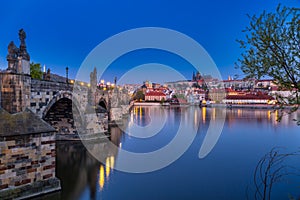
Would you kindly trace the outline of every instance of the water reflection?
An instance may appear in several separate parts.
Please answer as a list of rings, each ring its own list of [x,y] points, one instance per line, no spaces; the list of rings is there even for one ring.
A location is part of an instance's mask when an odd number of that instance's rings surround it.
[[[93,180],[97,178],[97,169],[99,165],[97,161],[92,157],[88,154],[81,142],[73,142],[68,141],[64,142],[57,142],[57,165],[56,170],[58,178],[61,180],[62,187],[61,198],[59,199],[75,199],[79,197],[87,186],[91,191],[91,198],[95,197],[96,188],[96,184]]]
[[[278,122],[280,114],[278,110],[268,110],[248,109],[227,109],[226,114],[227,112],[227,120],[230,125],[231,125],[238,122],[243,123],[251,122],[262,123],[269,123],[273,125],[278,125]],[[285,113],[284,116],[280,122],[280,125],[284,125],[286,126],[292,123],[295,119],[299,118],[299,112],[294,112],[296,113],[289,114]]]
[[[166,114],[169,124],[170,122],[175,126],[180,122],[180,118],[184,119],[183,121],[187,124],[193,121],[193,127],[196,128],[210,123],[211,120],[215,121],[220,119],[226,112],[226,122],[232,125],[238,122],[241,123],[250,123],[254,122],[259,123],[264,123],[269,122],[273,125],[279,124],[278,123],[280,112],[277,110],[241,109],[240,108],[234,109],[215,108],[205,107],[200,108],[198,107],[168,107],[164,108],[160,107],[144,107],[140,106],[135,108],[130,117],[129,124],[137,124],[140,126],[145,126],[151,123],[151,116],[156,119],[161,117],[162,115]],[[291,123],[295,119],[299,118],[299,113],[296,112],[290,115],[285,115],[282,119],[280,123],[282,125],[287,125]],[[193,118],[190,117],[193,116]]]
[[[202,122],[205,123],[206,119],[206,107],[202,107]]]
[[[113,156],[111,156],[106,158],[105,166],[104,166],[103,165],[104,164],[100,164],[99,173],[99,184],[100,190],[101,192],[103,188],[106,182],[107,183],[109,181],[109,177],[112,172],[114,168],[115,157]],[[105,171],[104,168],[104,167],[105,167]]]
[[[115,159],[117,155],[117,151],[115,152],[107,152],[110,151],[105,141],[98,141],[94,144],[97,146],[98,150],[103,152],[103,155],[107,155],[105,163],[101,163],[90,154],[82,143],[81,141],[57,141],[56,147],[57,155],[57,164],[56,169],[57,177],[61,180],[62,190],[61,194],[56,195],[55,199],[67,200],[68,199],[72,200],[81,199],[98,199],[99,197],[98,191],[102,191],[105,185],[109,182],[109,178],[113,171],[115,164]],[[117,147],[120,143],[122,132],[118,127],[112,127],[111,130],[111,137],[110,139]]]
[[[122,155],[116,150],[112,151],[106,142],[96,142],[90,145],[95,148],[95,154],[105,155],[102,164],[88,153],[84,146],[79,142],[57,142],[57,161],[56,172],[61,181],[62,189],[58,199],[157,199],[159,194],[161,199],[172,199],[190,197],[194,199],[244,199],[245,186],[253,179],[252,175],[258,160],[262,155],[275,145],[281,145],[291,147],[299,146],[299,135],[292,119],[299,117],[299,112],[283,117],[282,122],[277,122],[280,113],[272,110],[235,109],[188,107],[135,107],[129,117],[129,125],[135,124],[146,126],[155,120],[160,120],[163,114],[166,118],[166,124],[159,134],[148,140],[143,139],[139,140],[133,138],[116,127],[111,128],[111,140],[116,146],[135,152],[147,152],[162,147],[173,139],[181,120],[187,128],[186,135],[191,134],[187,131],[196,131],[195,141],[183,156],[170,166],[156,172],[136,175],[119,172],[114,169],[120,160]],[[200,160],[197,156],[210,122],[218,122],[225,112],[226,119],[222,136],[210,155],[206,159]],[[278,133],[289,132],[289,138],[284,134],[278,134],[274,137],[274,131],[278,127]],[[299,160],[294,162],[299,164]],[[279,192],[282,196],[286,195]]]
[[[103,187],[105,182],[104,169],[103,165],[100,165],[99,178],[100,191],[101,190],[102,190]]]

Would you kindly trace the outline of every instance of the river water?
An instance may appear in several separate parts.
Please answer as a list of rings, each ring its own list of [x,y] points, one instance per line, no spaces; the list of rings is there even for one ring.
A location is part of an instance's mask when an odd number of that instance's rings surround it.
[[[99,152],[105,152],[106,156],[102,164],[90,154],[80,142],[72,142],[68,141],[56,143],[57,154],[56,161],[56,175],[61,181],[62,191],[42,198],[43,199],[70,199],[74,200],[93,199],[115,200],[122,199],[244,199],[254,199],[255,190],[254,183],[254,173],[260,159],[274,147],[278,147],[279,153],[289,153],[299,150],[300,144],[300,127],[296,125],[293,119],[300,118],[300,113],[283,116],[281,122],[276,121],[280,113],[267,110],[235,109],[187,107],[134,107],[129,117],[127,130],[136,125],[144,127],[162,124],[162,128],[149,138],[142,138],[150,135],[147,131],[141,131],[133,134],[124,132],[117,127],[111,127],[111,141],[120,148],[115,151],[108,152],[105,142],[99,143]],[[120,149],[138,153],[146,153],[163,148],[174,139],[180,126],[186,131],[185,135],[194,134],[195,138],[183,155],[167,167],[149,173],[130,173],[118,171],[114,168],[126,158]],[[271,199],[288,199],[290,195],[296,198],[300,197],[300,171],[300,156],[288,156],[279,166],[292,166],[284,168],[281,174],[292,173],[283,177],[272,185]],[[221,120],[219,116],[222,113],[226,115],[221,135],[214,147],[206,157],[200,159],[198,154],[211,122]],[[154,159],[150,162],[160,162]],[[258,184],[262,183],[257,179]]]

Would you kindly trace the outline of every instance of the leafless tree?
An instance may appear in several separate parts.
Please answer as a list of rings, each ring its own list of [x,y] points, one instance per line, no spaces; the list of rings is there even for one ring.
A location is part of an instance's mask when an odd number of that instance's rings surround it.
[[[291,153],[280,153],[281,148],[277,147],[273,147],[271,151],[266,154],[261,158],[256,166],[253,178],[254,178],[254,199],[259,200],[271,200],[272,189],[275,183],[283,181],[288,175],[292,175],[299,176],[300,172],[299,168],[289,165],[286,162],[289,157],[296,156],[300,156],[300,151],[296,151]],[[247,189],[247,199],[249,198],[249,194]]]

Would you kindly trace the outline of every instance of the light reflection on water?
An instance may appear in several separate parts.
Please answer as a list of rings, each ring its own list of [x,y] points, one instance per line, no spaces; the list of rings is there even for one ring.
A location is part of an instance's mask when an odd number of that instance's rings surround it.
[[[292,120],[300,116],[300,113],[284,116],[281,122],[276,121],[279,116],[279,112],[267,110],[233,109],[229,110],[217,108],[179,107],[135,107],[129,117],[129,125],[135,123],[141,126],[146,126],[152,122],[151,117],[159,118],[163,112],[167,117],[166,123],[160,133],[146,139],[136,138],[123,133],[117,127],[113,128],[111,138],[115,144],[127,150],[137,152],[146,152],[158,149],[170,142],[176,133],[181,116],[185,126],[191,126],[198,131],[194,142],[181,158],[166,168],[151,173],[141,174],[130,174],[117,171],[113,168],[121,158],[117,151],[106,158],[106,163],[101,164],[91,156],[80,143],[64,142],[57,142],[57,175],[62,181],[62,191],[54,198],[65,199],[245,199],[245,191],[247,186],[251,186],[253,178],[253,172],[259,159],[273,147],[278,146],[286,147],[286,152],[298,150],[300,146],[300,128]],[[199,159],[197,155],[206,133],[210,120],[217,120],[222,112],[226,112],[226,119],[222,135],[212,152],[205,159]],[[273,193],[273,199],[287,199],[289,194],[299,197],[300,193],[299,189],[300,179],[291,176],[288,182],[277,184]],[[300,159],[293,159],[293,166],[300,167]],[[105,144],[102,149],[105,151]]]

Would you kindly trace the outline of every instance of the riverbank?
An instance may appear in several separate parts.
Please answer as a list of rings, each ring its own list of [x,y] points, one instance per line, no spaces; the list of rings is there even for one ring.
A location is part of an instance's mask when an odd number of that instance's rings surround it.
[[[267,109],[271,110],[282,109],[279,105],[258,104],[220,104],[222,103],[217,104],[213,103],[214,104],[205,104],[201,105],[189,104],[182,104],[174,105],[166,104],[162,104],[158,102],[136,102],[132,105],[137,106],[194,106],[218,108],[238,108],[257,109]],[[284,109],[289,109],[293,108],[293,106],[285,106]]]
[[[132,105],[137,106],[161,106],[161,103],[159,102],[134,102],[134,104]]]
[[[207,105],[207,107],[226,108],[239,108],[256,109],[267,109],[272,110],[281,109],[280,106],[276,105],[259,104],[209,104],[211,105]],[[294,108],[291,106],[285,106],[284,109],[289,109]]]

